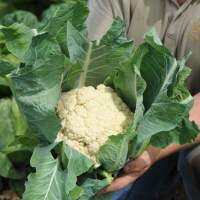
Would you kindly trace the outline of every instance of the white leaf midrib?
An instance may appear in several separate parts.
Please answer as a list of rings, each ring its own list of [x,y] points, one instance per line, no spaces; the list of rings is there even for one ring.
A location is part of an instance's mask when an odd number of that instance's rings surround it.
[[[160,90],[161,93],[163,91],[161,90],[165,90],[164,89],[166,86],[166,84],[167,86],[170,79],[173,75],[177,68],[177,62],[174,58],[174,60],[173,64],[171,68],[168,72],[169,73],[166,73],[165,79]]]
[[[48,186],[47,191],[45,195],[44,200],[47,200],[48,196],[49,193],[53,182],[55,176],[57,171],[57,163],[53,170],[53,174],[52,175]]]
[[[82,71],[80,75],[79,83],[78,84],[78,88],[80,88],[84,86],[85,86],[86,79],[90,63],[91,59],[92,50],[93,44],[91,41],[89,44],[88,50],[86,54],[85,60],[83,66]]]

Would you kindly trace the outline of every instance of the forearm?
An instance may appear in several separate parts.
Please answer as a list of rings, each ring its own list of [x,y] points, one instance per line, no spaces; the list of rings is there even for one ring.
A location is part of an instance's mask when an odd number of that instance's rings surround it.
[[[160,151],[157,158],[159,160],[164,158],[172,154],[180,151],[186,149],[193,147],[195,145],[200,144],[200,139],[198,136],[198,139],[193,143],[181,145],[176,144],[172,144],[167,147],[163,149],[160,149]]]
[[[193,143],[181,145],[177,144],[172,144],[163,149],[154,147],[152,146],[149,147],[147,151],[149,152],[149,154],[154,162],[158,160],[160,160],[179,151],[193,147],[195,145],[200,144],[200,134]]]

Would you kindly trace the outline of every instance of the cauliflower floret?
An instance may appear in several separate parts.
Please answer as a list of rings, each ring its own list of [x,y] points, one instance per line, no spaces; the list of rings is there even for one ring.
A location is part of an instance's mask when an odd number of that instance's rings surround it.
[[[75,149],[82,153],[88,157],[96,163],[97,163],[95,156],[98,151],[103,144],[107,141],[109,136],[118,134],[122,133],[124,129],[126,129],[130,122],[133,116],[133,114],[128,107],[117,94],[113,89],[102,84],[95,88],[90,86],[72,90],[66,93],[63,93],[58,105],[58,114],[62,121],[61,124],[62,128],[58,134],[57,141],[65,141],[69,145]]]

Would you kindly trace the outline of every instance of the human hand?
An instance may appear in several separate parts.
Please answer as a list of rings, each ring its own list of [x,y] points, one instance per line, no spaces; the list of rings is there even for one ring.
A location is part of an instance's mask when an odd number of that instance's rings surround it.
[[[200,125],[200,93],[198,93],[198,94],[194,96],[194,104],[190,112],[190,118],[189,116],[190,121],[194,121],[197,125]]]
[[[123,169],[124,174],[122,176],[118,177],[107,187],[101,191],[101,193],[105,193],[117,191],[127,186],[135,181],[147,171],[157,160],[159,156],[160,150],[160,149],[154,147],[150,147],[145,151],[139,157],[134,160],[127,163]]]

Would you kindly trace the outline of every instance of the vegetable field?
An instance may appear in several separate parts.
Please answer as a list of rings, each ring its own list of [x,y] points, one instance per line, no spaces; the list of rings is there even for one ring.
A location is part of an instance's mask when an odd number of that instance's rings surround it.
[[[199,131],[196,125],[188,120],[189,111],[193,103],[193,99],[186,87],[186,80],[190,73],[190,69],[185,66],[189,54],[180,60],[176,60],[167,48],[163,46],[156,32],[153,28],[144,34],[144,42],[139,46],[135,46],[133,41],[126,38],[124,22],[120,19],[115,19],[107,34],[99,41],[89,41],[87,36],[86,23],[88,12],[86,0],[65,0],[43,1],[21,0],[6,1],[0,0],[0,191],[14,191],[12,199],[39,200],[112,200],[112,194],[100,195],[99,191],[110,184],[127,161],[135,158],[139,155],[150,145],[158,147],[165,147],[172,143],[182,144],[192,142],[197,135]]]

